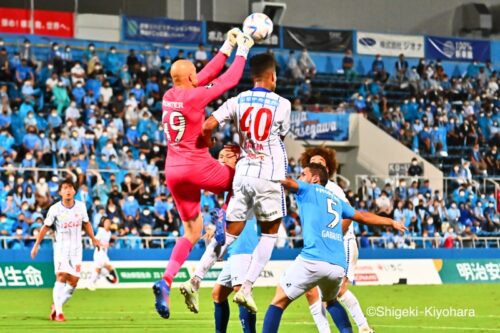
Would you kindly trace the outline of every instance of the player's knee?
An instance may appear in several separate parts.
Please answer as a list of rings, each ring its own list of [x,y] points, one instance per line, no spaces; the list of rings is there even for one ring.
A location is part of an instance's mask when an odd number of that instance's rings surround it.
[[[319,294],[317,290],[317,288],[313,288],[309,290],[305,293],[305,295],[310,305],[311,304],[316,303],[319,299]]]
[[[225,295],[222,295],[220,288],[214,288],[212,291],[212,299],[215,303],[219,303],[223,302],[228,298],[223,296]]]

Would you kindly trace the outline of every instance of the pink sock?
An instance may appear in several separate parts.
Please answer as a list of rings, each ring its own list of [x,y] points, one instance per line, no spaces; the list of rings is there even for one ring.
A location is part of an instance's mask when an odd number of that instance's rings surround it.
[[[192,244],[185,238],[179,238],[176,243],[174,247],[170,258],[168,264],[164,273],[163,278],[170,287],[174,278],[183,264],[186,260],[190,253],[192,248]]]

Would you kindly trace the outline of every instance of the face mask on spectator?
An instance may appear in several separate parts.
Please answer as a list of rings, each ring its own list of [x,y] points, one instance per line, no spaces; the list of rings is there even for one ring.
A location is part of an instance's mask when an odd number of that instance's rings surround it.
[[[459,193],[460,198],[461,196],[462,198],[465,194],[465,192],[461,191]]]
[[[141,87],[138,83],[135,87],[136,89],[140,89]]]
[[[154,148],[153,146],[153,151],[155,152],[159,152],[160,148],[159,150],[159,147],[155,146]]]
[[[23,230],[21,229],[16,229],[16,235],[22,235],[23,234]]]
[[[11,176],[9,176],[9,182],[11,182],[11,183],[15,181],[15,177]]]
[[[25,211],[28,210],[29,206],[28,205],[24,205],[20,208]]]
[[[140,155],[140,159],[143,160],[147,159],[146,158],[146,156],[144,155]]]
[[[95,47],[93,46],[89,46],[89,50],[91,51],[95,50]]]
[[[144,210],[144,212],[143,212],[145,216],[149,216],[150,215],[150,211],[148,210]]]
[[[129,202],[133,202],[134,201],[134,197],[132,196],[128,196],[128,198],[127,198]]]
[[[494,206],[494,204],[490,202],[488,205],[489,208],[493,208]]]
[[[111,52],[113,54],[117,53],[116,52],[116,50],[115,49],[111,49],[110,53]]]
[[[112,206],[111,208],[110,206],[108,210],[112,213],[114,213],[116,211],[116,207]]]

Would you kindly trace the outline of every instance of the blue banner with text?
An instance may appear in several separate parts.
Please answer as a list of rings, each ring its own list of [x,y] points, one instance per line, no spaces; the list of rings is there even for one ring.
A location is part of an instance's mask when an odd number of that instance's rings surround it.
[[[438,37],[428,36],[426,39],[426,54],[428,58],[440,60],[461,61],[476,61],[485,62],[490,60],[490,41],[482,40],[476,40],[456,38],[446,37]]]
[[[304,112],[291,112],[291,134],[295,136],[296,139],[309,140],[320,140],[343,141],[347,141],[349,137],[349,114],[345,113],[340,114],[328,113]]]
[[[162,18],[153,18],[126,16],[122,16],[122,39],[129,41],[138,41],[160,43],[201,43],[203,38],[202,31],[202,23],[195,21],[185,21]]]

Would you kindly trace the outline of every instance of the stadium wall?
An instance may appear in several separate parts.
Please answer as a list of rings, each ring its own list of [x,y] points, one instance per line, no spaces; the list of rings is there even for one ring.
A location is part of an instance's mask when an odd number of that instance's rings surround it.
[[[307,146],[314,145],[325,146],[333,148],[337,150],[337,159],[341,166],[346,165],[349,161],[349,167],[341,170],[342,175],[352,181],[356,178],[356,175],[373,175],[383,178],[389,176],[389,164],[394,163],[409,163],[413,157],[423,163],[424,177],[429,179],[431,188],[442,192],[443,188],[443,173],[437,167],[423,159],[418,155],[396,140],[361,115],[351,113],[349,121],[349,136],[347,141],[299,140],[287,137],[285,143],[288,156],[298,159]]]
[[[453,283],[499,283],[500,260],[497,249],[426,249],[402,250],[362,249],[355,271],[356,284],[361,285],[379,285],[410,284],[415,285]],[[109,250],[110,257],[119,277],[119,284],[113,285],[104,280],[98,282],[97,288],[150,288],[152,283],[161,278],[172,249]],[[11,288],[51,288],[54,282],[52,250],[45,248],[40,251],[36,260],[30,259],[28,250],[11,251],[7,250],[0,251],[0,289]],[[289,266],[300,250],[296,249],[274,249],[272,260],[265,268],[257,282],[257,286],[275,286],[285,269]],[[194,271],[198,260],[202,254],[201,249],[196,249],[182,268],[174,281],[174,286],[189,279]],[[92,257],[93,251],[85,249],[79,288],[85,288],[92,273],[93,267]],[[224,263],[219,261],[208,273],[203,283],[204,288],[213,286]]]

